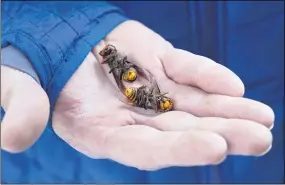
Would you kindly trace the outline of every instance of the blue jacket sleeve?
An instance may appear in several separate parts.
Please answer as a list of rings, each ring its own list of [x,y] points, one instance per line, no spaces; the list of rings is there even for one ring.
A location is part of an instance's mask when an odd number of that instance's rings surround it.
[[[35,70],[28,59],[20,51],[13,47],[14,46],[9,45],[9,46],[2,48],[1,49],[1,66],[3,65],[20,71],[27,74],[36,80],[36,82],[40,83],[38,76]]]
[[[106,2],[99,1],[93,2],[26,2],[24,1],[20,2],[6,1],[2,3],[2,37],[1,48],[10,44],[22,52],[31,62],[38,74],[42,86],[46,91],[49,97],[52,109],[60,92],[66,83],[83,61],[92,48],[101,40],[113,29],[121,23],[127,20],[120,9]]]

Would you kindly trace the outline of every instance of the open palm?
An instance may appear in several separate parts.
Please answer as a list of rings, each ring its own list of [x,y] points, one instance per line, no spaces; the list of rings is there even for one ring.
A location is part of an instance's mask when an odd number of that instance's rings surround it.
[[[244,88],[242,83],[236,75],[224,67],[204,57],[198,56],[182,50],[176,49],[158,35],[142,25],[133,21],[126,21],[109,34],[107,38],[95,47],[93,51],[94,55],[90,53],[77,71],[71,78],[61,93],[54,109],[52,122],[54,130],[60,137],[77,150],[92,158],[106,158],[114,160],[123,164],[141,169],[150,170],[173,166],[192,166],[214,164],[221,162],[228,154],[249,155],[261,155],[270,149],[272,138],[270,131],[274,120],[274,114],[268,106],[252,100],[242,98]],[[117,88],[111,76],[107,65],[103,66],[99,63],[101,59],[98,53],[108,42],[114,45],[121,51],[127,53],[130,60],[149,70],[154,76],[162,92],[168,92],[175,102],[174,111],[151,116],[140,113],[120,101],[116,95]]]

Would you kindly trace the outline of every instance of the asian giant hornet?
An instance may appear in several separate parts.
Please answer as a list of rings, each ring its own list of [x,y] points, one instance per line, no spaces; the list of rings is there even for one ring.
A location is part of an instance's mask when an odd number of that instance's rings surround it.
[[[118,53],[116,48],[112,45],[109,44],[105,46],[99,53],[103,58],[102,64],[107,63],[109,64],[110,69],[109,73],[115,73],[115,76],[118,76],[121,81],[122,79],[126,81],[131,82],[135,81],[137,77],[137,70],[135,69],[135,65],[127,61],[127,56],[124,56]]]
[[[147,110],[147,108],[152,108],[156,113],[159,112],[166,112],[172,110],[173,106],[173,102],[172,101],[169,97],[165,96],[168,93],[154,93],[154,88],[150,89],[149,90],[147,86],[143,85],[143,86],[137,88],[133,87],[129,88],[126,88],[125,92],[125,96],[130,100],[126,102],[126,103],[134,105],[138,107],[141,107]]]
[[[156,113],[159,112],[165,112],[169,111],[173,109],[173,102],[169,97],[165,96],[168,93],[161,93],[156,81],[151,73],[137,65],[132,64],[127,61],[127,57],[119,54],[118,53],[115,47],[111,45],[107,45],[101,50],[99,54],[104,58],[102,64],[107,63],[109,64],[110,69],[109,73],[113,73],[114,78],[116,83],[118,87],[121,92],[119,95],[119,99],[124,103],[134,106],[144,108],[145,110],[149,109],[153,109]],[[138,73],[148,80],[150,84],[150,86],[143,85],[139,87],[134,87],[126,88],[121,80],[123,79],[126,81],[132,81],[136,80]]]

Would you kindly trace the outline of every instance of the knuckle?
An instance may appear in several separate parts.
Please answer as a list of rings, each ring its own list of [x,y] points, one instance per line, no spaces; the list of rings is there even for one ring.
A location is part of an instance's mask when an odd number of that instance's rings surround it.
[[[20,153],[29,148],[31,144],[26,142],[27,141],[23,138],[23,134],[20,133],[22,132],[17,132],[13,131],[15,132],[3,133],[2,132],[1,139],[1,149],[2,149],[10,153]]]
[[[8,146],[2,147],[0,148],[7,152],[14,154],[17,154],[22,152],[26,149],[20,149],[22,148],[15,147],[11,145],[12,146]]]

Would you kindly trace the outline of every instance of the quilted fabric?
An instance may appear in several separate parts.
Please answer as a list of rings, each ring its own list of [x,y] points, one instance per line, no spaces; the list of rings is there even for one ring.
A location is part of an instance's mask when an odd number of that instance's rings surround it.
[[[50,99],[52,109],[59,93],[69,78],[79,66],[91,49],[101,40],[116,26],[127,19],[119,9],[105,2],[20,2],[2,2],[2,18],[3,22],[2,39],[2,47],[11,44],[25,54],[26,54],[38,73],[43,87],[46,91]]]

